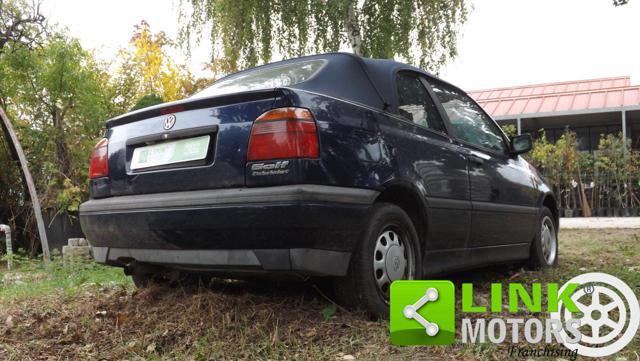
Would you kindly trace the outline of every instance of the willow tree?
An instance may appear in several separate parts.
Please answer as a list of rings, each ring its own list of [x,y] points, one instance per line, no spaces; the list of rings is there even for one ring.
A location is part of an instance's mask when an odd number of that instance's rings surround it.
[[[380,58],[399,58],[436,73],[442,65],[457,55],[456,48],[458,30],[467,18],[468,6],[464,0],[238,0],[182,0],[180,18],[184,25],[180,32],[180,39],[189,46],[191,40],[202,41],[202,34],[210,33],[212,56],[222,72],[230,72],[268,62],[276,55],[286,58],[316,53],[336,51],[349,48],[358,55]]]

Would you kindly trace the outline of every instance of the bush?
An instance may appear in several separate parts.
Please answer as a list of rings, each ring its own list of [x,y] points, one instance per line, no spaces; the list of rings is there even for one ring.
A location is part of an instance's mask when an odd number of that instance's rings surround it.
[[[144,108],[163,103],[164,101],[161,96],[160,96],[156,94],[148,94],[139,99],[136,103],[131,109],[131,111],[132,111]]]

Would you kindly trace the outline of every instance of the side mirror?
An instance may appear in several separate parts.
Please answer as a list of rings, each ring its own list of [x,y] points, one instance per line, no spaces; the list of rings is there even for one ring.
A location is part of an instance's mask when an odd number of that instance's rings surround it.
[[[525,134],[512,137],[510,141],[511,145],[511,153],[515,155],[526,153],[532,149],[532,139],[530,134]]]

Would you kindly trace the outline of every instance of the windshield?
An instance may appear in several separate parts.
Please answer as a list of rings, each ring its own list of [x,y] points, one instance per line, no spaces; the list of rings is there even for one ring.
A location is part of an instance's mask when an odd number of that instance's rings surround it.
[[[313,60],[293,63],[247,71],[226,77],[215,83],[211,86],[192,96],[192,98],[200,98],[246,91],[291,86],[308,80],[318,72],[325,62],[324,60]]]

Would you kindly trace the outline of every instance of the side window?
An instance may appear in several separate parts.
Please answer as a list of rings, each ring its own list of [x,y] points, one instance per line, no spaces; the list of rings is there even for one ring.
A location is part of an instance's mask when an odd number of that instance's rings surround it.
[[[438,131],[445,132],[443,122],[437,109],[427,90],[419,79],[418,75],[410,72],[399,72],[396,79],[398,94],[398,108],[401,115],[416,124]]]
[[[462,141],[502,153],[506,153],[507,149],[506,145],[499,129],[495,123],[473,102],[469,96],[452,87],[433,81],[431,83],[433,91],[439,99],[447,114],[451,124],[451,130],[454,136]]]

